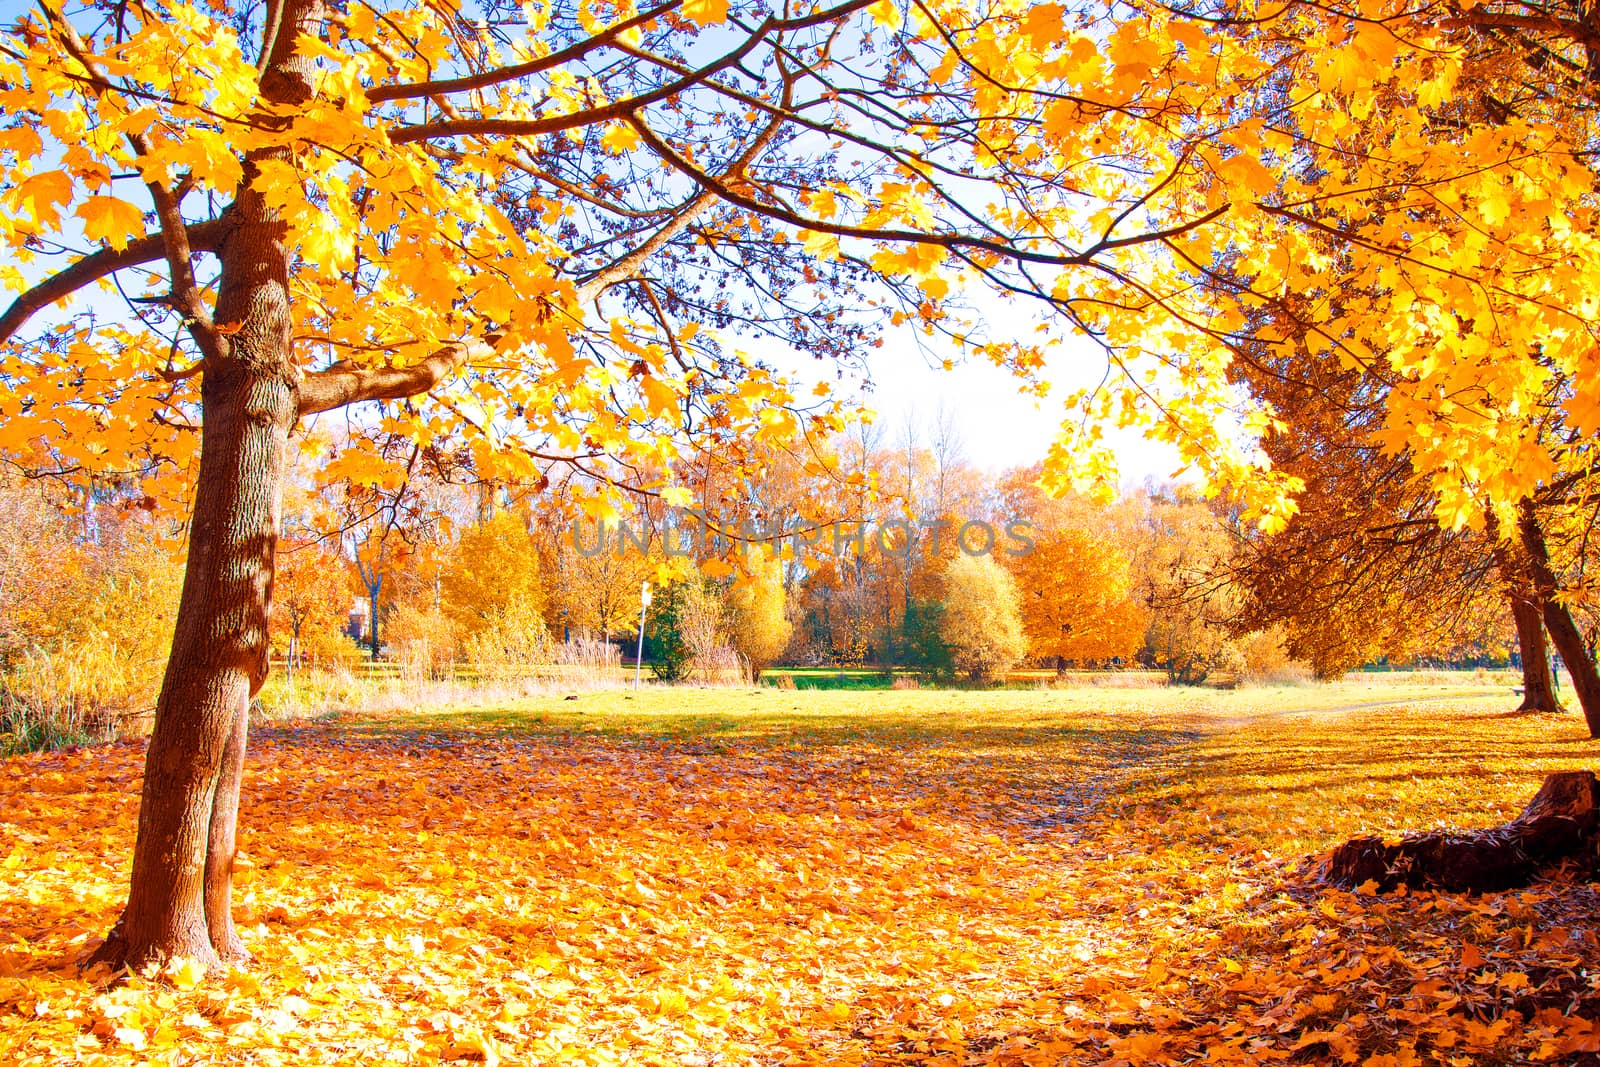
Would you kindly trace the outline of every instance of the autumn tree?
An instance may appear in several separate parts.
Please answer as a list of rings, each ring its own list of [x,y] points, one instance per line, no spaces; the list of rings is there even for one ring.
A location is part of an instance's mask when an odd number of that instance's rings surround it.
[[[1147,612],[1133,599],[1129,556],[1102,536],[1083,530],[1066,529],[1038,535],[1032,550],[1006,560],[1019,588],[1023,621],[1031,655],[1063,664],[1070,662],[1082,664],[1132,658],[1143,642]]]
[[[750,553],[746,573],[736,575],[724,594],[726,632],[729,645],[744,661],[753,680],[759,680],[762,671],[781,655],[790,640],[793,628],[787,616],[781,562],[775,555]]]
[[[1137,594],[1149,610],[1149,621],[1141,656],[1148,665],[1163,669],[1172,683],[1197,686],[1217,672],[1237,670],[1242,662],[1233,644],[1230,624],[1238,612],[1240,591],[1231,581],[1229,570],[1236,543],[1229,525],[1188,489],[1181,487],[1147,498],[1136,565]]]
[[[1170,244],[1161,279],[1149,276],[1149,306],[1162,312],[1094,324],[1117,353],[1182,352],[1152,375],[1151,399],[1128,409],[1207,468],[1259,461],[1274,431],[1316,414],[1318,404],[1275,387],[1283,362],[1297,363],[1288,380],[1304,385],[1336,367],[1359,380],[1364,414],[1353,435],[1387,466],[1400,462],[1420,521],[1437,523],[1450,537],[1402,531],[1401,555],[1454,552],[1476,534],[1478,560],[1493,558],[1537,665],[1535,613],[1569,665],[1593,735],[1600,736],[1600,675],[1572,612],[1586,595],[1550,548],[1549,532],[1587,499],[1598,420],[1590,279],[1595,73],[1592,16],[1542,4],[1445,10],[1379,2],[1359,11],[1301,4],[1263,13],[1251,5],[1228,6],[1222,18],[1183,11],[1169,28],[1177,35],[1203,33],[1217,72],[1212,82],[1231,112],[1200,137],[1174,136],[1172,186],[1188,185],[1188,213],[1213,204],[1226,210],[1226,227],[1192,229]],[[1191,419],[1184,398],[1229,382],[1247,384],[1243,434],[1230,439],[1215,424]],[[1161,66],[1165,77],[1184,77],[1193,51]],[[1228,56],[1254,56],[1254,85]],[[1106,395],[1099,409],[1112,415],[1121,398]],[[1274,466],[1292,491],[1303,479]],[[1278,529],[1292,504],[1267,524]]]
[[[524,516],[508,510],[499,510],[486,521],[462,531],[442,578],[443,603],[446,611],[468,635],[510,615],[535,619],[542,615],[546,598],[537,543]]]
[[[1361,368],[1299,358],[1291,351],[1247,345],[1240,350],[1234,373],[1283,415],[1285,425],[1262,442],[1273,465],[1303,480],[1296,513],[1284,530],[1270,537],[1243,529],[1229,564],[1229,578],[1245,593],[1232,626],[1238,634],[1282,624],[1290,654],[1310,664],[1319,677],[1336,678],[1357,666],[1386,657],[1404,660],[1418,652],[1451,643],[1452,635],[1517,598],[1503,593],[1504,567],[1497,568],[1494,541],[1479,532],[1441,528],[1433,495],[1405,453],[1389,454],[1372,439],[1382,420],[1384,388],[1378,377]],[[1524,634],[1523,658],[1529,665],[1528,707],[1547,707],[1551,704],[1542,631],[1538,623]]]
[[[604,639],[630,632],[638,620],[642,585],[653,575],[654,564],[646,555],[630,545],[620,547],[614,543],[598,546],[593,552],[576,548],[570,538],[585,536],[574,526],[574,532],[559,537],[557,548],[551,555],[553,563],[553,587],[550,591],[548,617],[566,630],[595,633]]]
[[[954,666],[979,681],[1001,676],[1019,662],[1028,649],[1023,629],[1015,580],[991,556],[960,553],[946,567],[940,626],[942,641],[949,650]]]
[[[1124,533],[1106,511],[1078,498],[1049,497],[1039,489],[1040,469],[1036,466],[1008,472],[1002,479],[1003,510],[1026,539],[1010,546],[1001,558],[1016,580],[1030,654],[1064,668],[1067,662],[1085,664],[1132,658],[1142,645],[1147,622],[1147,609],[1134,598],[1133,555]]]
[[[345,634],[353,598],[348,561],[317,539],[285,540],[280,543],[275,602],[272,614],[272,630],[281,640],[291,679],[298,662],[306,656],[312,659],[337,658],[341,652],[353,653],[358,650]]]

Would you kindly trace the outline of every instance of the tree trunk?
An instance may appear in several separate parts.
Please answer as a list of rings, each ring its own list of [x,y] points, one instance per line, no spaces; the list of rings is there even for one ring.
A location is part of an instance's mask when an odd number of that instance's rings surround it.
[[[231,894],[236,845],[237,812],[243,774],[243,761],[248,731],[249,699],[236,712],[234,726],[225,747],[216,789],[213,799],[208,837],[204,890],[204,909],[211,942],[222,962],[239,962],[249,959],[249,954],[237,934],[231,914]]]
[[[378,584],[369,585],[369,645],[371,661],[376,662],[380,659],[380,642],[378,624],[379,601],[381,577]]]
[[[287,432],[295,419],[296,401],[288,376],[262,377],[231,361],[206,372],[202,385],[202,453],[189,540],[189,553],[174,639],[147,754],[129,897],[120,921],[95,958],[136,968],[178,956],[193,958],[212,968],[244,951],[226,914],[249,702],[267,675],[268,620],[281,483],[286,468]]]
[[[1600,739],[1600,674],[1569,608],[1559,601],[1560,590],[1543,533],[1531,502],[1525,499],[1520,507],[1519,533],[1529,558],[1529,571],[1541,603],[1545,626],[1555,647],[1566,665],[1592,738]]]
[[[1555,693],[1550,659],[1545,639],[1541,608],[1531,597],[1512,595],[1511,606],[1518,635],[1523,683],[1523,699],[1518,711],[1559,712],[1564,710]]]

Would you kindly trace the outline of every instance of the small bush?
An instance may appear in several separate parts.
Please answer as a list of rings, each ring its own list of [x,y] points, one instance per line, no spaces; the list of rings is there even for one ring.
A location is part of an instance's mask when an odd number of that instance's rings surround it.
[[[403,672],[435,679],[451,677],[458,659],[457,650],[459,638],[455,622],[442,611],[434,607],[403,602],[393,607],[384,620],[384,634],[387,644],[397,652]]]
[[[944,570],[946,591],[939,633],[950,652],[955,667],[975,681],[984,681],[1003,675],[1021,660],[1027,649],[1014,579],[989,556],[957,555]]]
[[[530,667],[554,662],[555,648],[541,616],[533,604],[526,602],[515,602],[505,607],[494,609],[488,616],[483,625],[464,640],[461,646],[464,659],[479,666],[480,672],[506,678],[525,673]]]

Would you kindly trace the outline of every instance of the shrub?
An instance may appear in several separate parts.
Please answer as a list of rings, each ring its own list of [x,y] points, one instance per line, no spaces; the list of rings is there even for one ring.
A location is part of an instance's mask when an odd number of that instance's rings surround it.
[[[532,603],[522,601],[493,609],[475,630],[466,637],[461,646],[464,657],[470,662],[479,666],[482,672],[497,675],[524,673],[532,666],[553,663],[556,649],[540,612]]]
[[[761,671],[775,660],[786,648],[794,630],[785,613],[785,598],[781,562],[776,558],[763,555],[754,565],[751,573],[734,582],[724,594],[725,622],[729,646],[746,662],[752,679],[759,679]]]
[[[945,571],[945,594],[940,634],[949,649],[955,667],[977,681],[987,680],[1005,672],[1021,660],[1027,649],[1027,642],[1022,628],[1017,591],[1012,577],[989,556],[958,555],[951,560]]]
[[[742,670],[741,660],[728,644],[724,636],[721,600],[700,579],[671,583],[652,601],[650,631],[653,654],[651,668],[656,677],[669,681],[682,680],[696,674],[707,680],[723,677],[729,670]]]
[[[941,634],[944,614],[943,606],[939,601],[913,599],[906,606],[902,629],[905,648],[905,663],[922,669],[937,677],[948,675],[953,669],[951,650]]]
[[[69,519],[35,495],[0,487],[0,708],[0,747],[11,752],[104,740],[152,713],[165,668],[182,579],[182,561],[171,542],[141,516],[127,517],[102,506],[86,517]]]
[[[384,631],[387,643],[396,653],[405,670],[410,674],[442,678],[451,675],[458,658],[459,637],[456,624],[442,611],[432,606],[403,601],[392,608],[384,619]]]
[[[1240,658],[1239,674],[1242,680],[1251,684],[1292,684],[1307,681],[1313,676],[1310,666],[1293,659],[1287,649],[1287,635],[1281,623],[1263,630],[1252,631],[1236,639],[1233,644]]]

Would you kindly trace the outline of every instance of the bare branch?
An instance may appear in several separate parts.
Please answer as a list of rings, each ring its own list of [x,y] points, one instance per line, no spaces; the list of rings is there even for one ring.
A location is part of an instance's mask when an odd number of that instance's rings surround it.
[[[656,252],[680,234],[719,199],[712,190],[702,190],[684,209],[654,232],[637,247],[593,274],[578,289],[578,302],[584,303],[618,280],[631,276]],[[724,171],[723,180],[740,177],[765,148],[770,145],[782,127],[783,119],[779,117],[770,122]],[[791,87],[786,81],[783,102],[784,108],[790,104]]]
[[[680,5],[683,0],[671,0],[616,24],[591,37],[549,54],[520,64],[494,69],[459,78],[375,87],[366,94],[372,103],[473,91],[534,75],[576,59],[597,48],[609,45],[621,34],[628,30],[645,24]]]
[[[724,69],[735,65],[758,46],[769,25],[765,24],[731,52],[688,75],[636,96],[582,111],[536,119],[520,120],[479,118],[450,120],[400,128],[390,133],[390,141],[398,145],[435,138],[484,135],[507,136],[538,136],[629,117],[639,109],[677,96]]]
[[[391,143],[403,144],[435,138],[481,135],[514,136],[538,136],[629,117],[643,108],[679,95],[726,69],[737,66],[773,33],[783,33],[840,19],[869,6],[872,0],[848,0],[848,2],[801,17],[787,19],[768,16],[734,49],[688,74],[651,90],[623,100],[573,113],[526,120],[489,119],[457,119],[401,128],[390,133]]]

